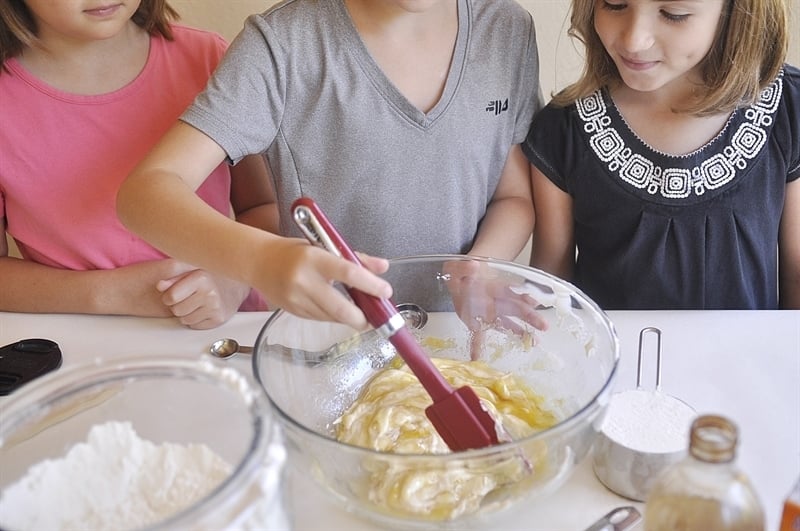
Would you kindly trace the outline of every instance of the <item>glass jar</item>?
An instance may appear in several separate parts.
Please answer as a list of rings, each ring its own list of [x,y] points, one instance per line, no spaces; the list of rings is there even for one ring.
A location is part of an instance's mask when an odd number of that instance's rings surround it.
[[[280,433],[263,392],[238,371],[214,360],[141,357],[100,361],[51,372],[0,401],[0,528],[60,528],[64,522],[80,521],[83,528],[167,530],[172,529],[289,529],[289,521],[283,505],[281,488],[285,456]]]
[[[724,417],[713,415],[702,415],[692,423],[688,455],[682,460],[668,468],[656,479],[648,496],[645,509],[644,526],[646,531],[708,531],[762,531],[765,527],[765,514],[749,479],[735,466],[735,452],[738,439],[738,429],[732,421]]]
[[[780,531],[795,531],[800,530],[800,479],[799,477],[792,490],[786,498],[783,509],[780,527]]]

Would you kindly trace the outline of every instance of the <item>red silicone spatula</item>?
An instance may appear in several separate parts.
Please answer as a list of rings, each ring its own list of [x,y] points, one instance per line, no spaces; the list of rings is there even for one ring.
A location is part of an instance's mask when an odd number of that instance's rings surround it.
[[[455,389],[448,383],[421,348],[405,325],[405,321],[391,301],[371,296],[352,288],[345,287],[355,303],[363,312],[368,322],[385,337],[389,340],[431,397],[433,404],[426,409],[426,415],[450,449],[456,451],[485,447],[498,443],[497,427],[495,421],[482,406],[479,398],[472,388],[465,386]],[[311,243],[319,245],[330,252],[360,265],[360,261],[313,200],[302,196],[292,204],[293,219]]]

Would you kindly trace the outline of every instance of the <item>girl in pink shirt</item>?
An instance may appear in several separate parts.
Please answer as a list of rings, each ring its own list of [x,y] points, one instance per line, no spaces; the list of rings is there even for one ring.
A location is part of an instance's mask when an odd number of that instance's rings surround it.
[[[164,0],[113,2],[54,2],[47,0],[25,0],[20,3],[0,3],[0,109],[0,228],[15,240],[23,259],[9,257],[6,237],[0,237],[0,307],[1,311],[118,314],[178,317],[182,323],[193,328],[209,328],[223,323],[238,309],[266,309],[262,301],[248,286],[171,259],[125,229],[116,217],[115,198],[119,185],[201,90],[225,51],[226,43],[215,34],[169,23],[178,15]],[[251,157],[230,169],[225,163],[217,167],[198,192],[205,202],[226,215],[233,211],[237,220],[267,230],[277,230],[277,215],[264,162],[260,157]],[[204,235],[186,234],[185,238],[198,239]]]

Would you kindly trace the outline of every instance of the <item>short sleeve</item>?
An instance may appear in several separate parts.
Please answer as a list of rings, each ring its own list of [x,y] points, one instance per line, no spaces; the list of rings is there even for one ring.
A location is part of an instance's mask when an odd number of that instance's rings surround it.
[[[231,162],[235,163],[245,156],[263,152],[274,139],[283,113],[285,97],[285,77],[281,63],[281,45],[271,33],[268,23],[259,15],[252,15],[246,21],[242,32],[235,38],[204,91],[195,100],[180,119],[197,128],[210,137],[224,149]]]
[[[786,154],[787,166],[787,182],[791,182],[800,178],[800,69],[793,66],[786,65],[784,69],[783,89],[784,93],[782,97],[784,110],[776,116],[777,122],[773,133],[782,136],[778,140],[782,145]]]
[[[576,166],[576,162],[582,158],[580,151],[581,140],[575,133],[578,126],[575,122],[577,118],[574,109],[574,105],[565,108],[547,104],[534,118],[522,148],[530,163],[536,167],[557,186],[567,193],[571,192],[570,176],[576,174],[573,170]]]
[[[523,67],[521,79],[522,84],[521,93],[525,100],[525,104],[521,106],[515,126],[513,142],[517,144],[523,142],[531,123],[533,116],[541,110],[544,105],[539,78],[539,60],[535,26],[533,19],[528,12],[528,18],[530,22],[527,45],[526,62]]]

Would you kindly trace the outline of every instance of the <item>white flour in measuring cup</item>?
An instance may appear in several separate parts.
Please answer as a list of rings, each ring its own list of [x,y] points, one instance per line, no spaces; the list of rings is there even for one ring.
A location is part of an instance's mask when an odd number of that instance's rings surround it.
[[[613,394],[593,449],[593,466],[595,474],[601,482],[613,492],[637,501],[645,501],[654,479],[666,468],[682,458],[688,445],[690,427],[696,413],[692,407],[678,399],[659,391],[661,378],[661,331],[654,327],[646,327],[640,331],[637,382],[637,389]],[[655,334],[657,341],[656,387],[653,391],[642,389],[642,374],[643,340],[646,334]]]
[[[646,390],[638,389],[618,393],[612,396],[602,427],[602,432],[611,440],[629,449],[647,453],[668,453],[682,451],[687,445],[690,426],[696,412],[682,401],[656,390]]]
[[[594,471],[599,480],[613,492],[634,500],[644,501],[655,477],[665,468],[678,460],[685,454],[688,443],[688,433],[695,414],[693,408],[675,398],[655,390],[636,389],[615,394],[611,399],[600,432],[594,446]]]

